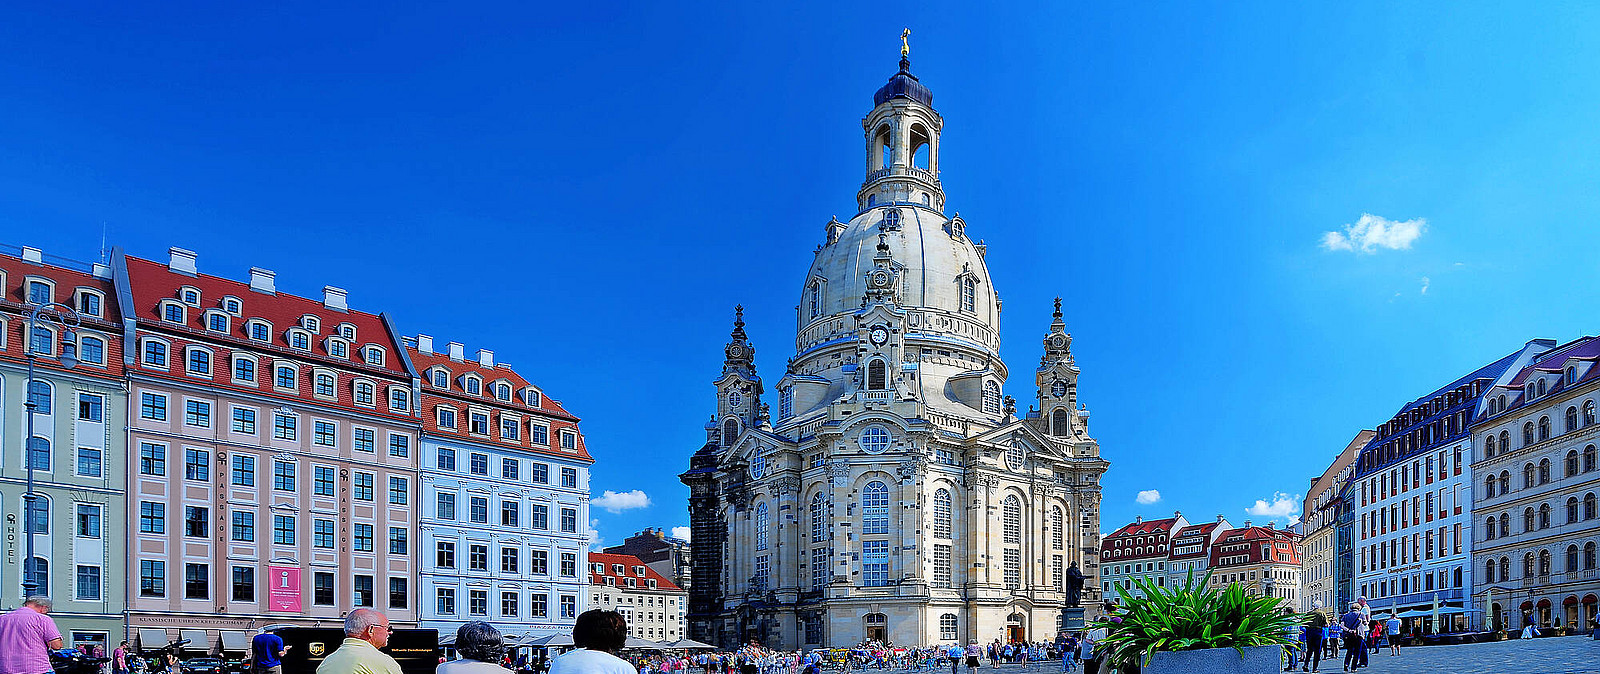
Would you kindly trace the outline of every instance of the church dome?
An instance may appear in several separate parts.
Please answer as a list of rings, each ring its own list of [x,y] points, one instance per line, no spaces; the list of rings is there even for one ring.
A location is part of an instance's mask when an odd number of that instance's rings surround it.
[[[998,348],[998,301],[978,245],[967,238],[961,218],[949,218],[930,207],[901,203],[876,206],[859,214],[848,223],[830,223],[829,242],[817,254],[802,288],[801,325],[860,309],[868,290],[868,274],[874,270],[880,240],[887,248],[895,274],[895,304],[908,310],[929,309],[917,332],[947,332],[996,352]],[[804,351],[808,331],[802,330],[799,348]],[[932,314],[939,314],[950,320],[936,320]]]
[[[900,62],[900,70],[883,86],[874,95],[874,106],[878,106],[894,98],[908,98],[932,108],[932,94],[930,89],[919,81],[917,77],[909,72],[909,60],[903,57]]]

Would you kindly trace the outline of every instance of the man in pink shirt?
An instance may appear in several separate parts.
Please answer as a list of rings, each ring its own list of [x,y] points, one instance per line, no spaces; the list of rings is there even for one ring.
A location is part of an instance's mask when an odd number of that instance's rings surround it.
[[[51,618],[47,615],[52,606],[51,600],[44,596],[27,597],[22,607],[0,616],[0,674],[49,674],[53,671],[48,650],[61,649],[63,645],[61,634]]]

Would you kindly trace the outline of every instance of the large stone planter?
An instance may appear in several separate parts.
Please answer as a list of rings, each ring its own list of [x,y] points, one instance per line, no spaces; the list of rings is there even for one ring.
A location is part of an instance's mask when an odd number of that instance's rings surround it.
[[[1149,664],[1142,669],[1142,674],[1277,674],[1282,671],[1282,646],[1273,646],[1243,648],[1243,657],[1234,648],[1222,648],[1184,651],[1156,652]]]

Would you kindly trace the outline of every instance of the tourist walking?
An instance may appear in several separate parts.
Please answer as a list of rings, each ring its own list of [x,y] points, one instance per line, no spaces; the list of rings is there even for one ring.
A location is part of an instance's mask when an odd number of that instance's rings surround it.
[[[1303,672],[1307,671],[1314,672],[1318,671],[1323,654],[1325,633],[1328,626],[1326,617],[1322,613],[1323,603],[1318,600],[1313,602],[1313,610],[1307,618],[1305,632],[1306,636],[1304,661],[1301,668]]]
[[[627,636],[627,621],[619,612],[594,609],[579,615],[573,630],[572,637],[577,648],[555,658],[551,666],[550,674],[636,674],[634,669],[629,663],[613,654],[625,645]]]
[[[362,608],[352,611],[346,618],[344,624],[345,639],[316,669],[317,674],[402,674],[399,665],[393,658],[379,650],[387,645],[392,628],[387,617],[373,609]]]
[[[1385,623],[1386,632],[1390,648],[1390,656],[1396,656],[1400,654],[1400,642],[1401,622],[1396,615],[1392,615]]]
[[[1384,637],[1384,623],[1377,621],[1372,621],[1369,634],[1368,648],[1372,654],[1377,654],[1382,646]]]
[[[436,670],[436,674],[510,674],[509,670],[500,664],[506,657],[506,650],[503,636],[498,629],[484,621],[473,621],[463,625],[457,630],[454,647],[460,657],[439,665]]]
[[[1343,672],[1352,672],[1361,667],[1361,655],[1365,653],[1365,649],[1362,636],[1365,629],[1365,623],[1357,604],[1352,604],[1349,611],[1340,619],[1345,652]]]
[[[48,615],[52,607],[51,598],[42,595],[28,597],[21,607],[0,617],[0,674],[50,674],[53,670],[48,651],[63,648],[62,637],[55,623]]]
[[[124,639],[120,644],[113,652],[112,657],[112,664],[113,674],[127,674],[128,670],[128,664],[127,659],[130,643]]]
[[[288,651],[290,647],[286,646],[280,637],[267,631],[263,628],[252,638],[251,647],[251,669],[254,674],[282,674],[282,664],[281,659]]]

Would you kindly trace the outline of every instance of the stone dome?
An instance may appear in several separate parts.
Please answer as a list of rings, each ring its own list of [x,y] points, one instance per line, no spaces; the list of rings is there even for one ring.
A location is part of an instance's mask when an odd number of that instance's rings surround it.
[[[917,77],[909,72],[909,60],[903,57],[900,62],[900,70],[883,86],[874,95],[874,106],[880,105],[894,98],[909,98],[931,108],[932,104],[932,94],[930,89],[919,81]]]
[[[901,203],[874,206],[845,223],[829,223],[828,243],[819,251],[805,279],[800,304],[802,326],[836,315],[858,311],[868,290],[866,275],[874,269],[880,238],[886,244],[898,277],[895,286],[895,304],[909,310],[920,308],[962,319],[963,328],[951,332],[980,333],[958,335],[997,353],[998,349],[998,301],[981,253],[975,243],[966,236],[960,216],[950,218],[925,206]],[[970,281],[973,287],[971,304],[964,307],[964,283]],[[938,331],[936,322],[926,320],[919,332]],[[818,294],[813,318],[813,293]],[[806,344],[796,344],[803,351]]]

